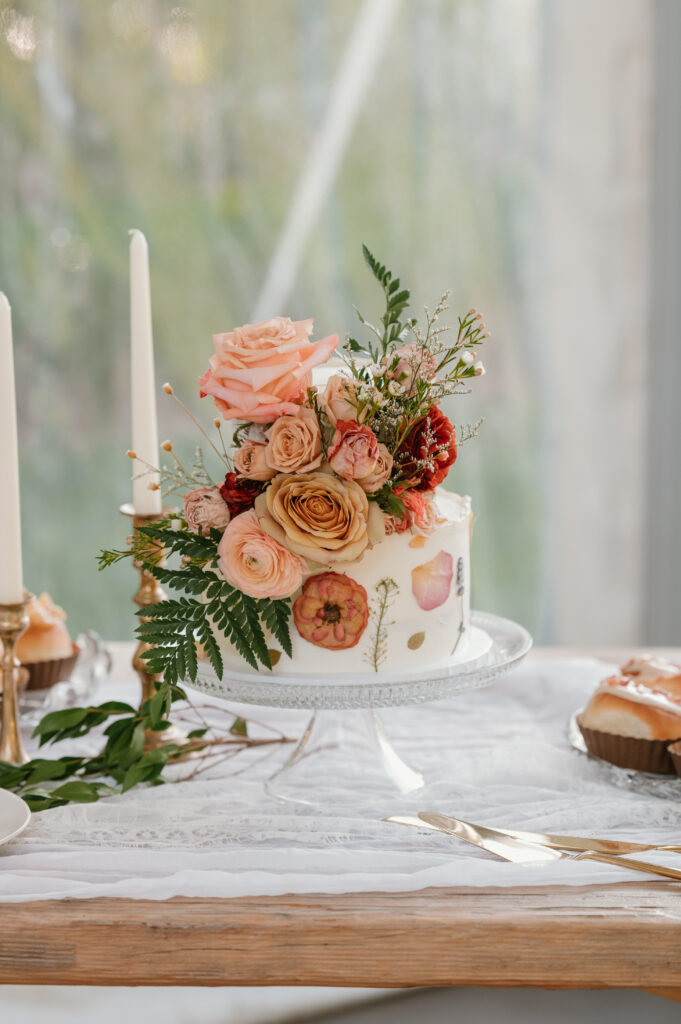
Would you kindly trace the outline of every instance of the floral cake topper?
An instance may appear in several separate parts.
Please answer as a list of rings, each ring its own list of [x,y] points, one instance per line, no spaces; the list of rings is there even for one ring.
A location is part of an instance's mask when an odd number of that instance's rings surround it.
[[[195,464],[186,468],[168,441],[162,447],[172,455],[173,465],[160,469],[164,491],[183,498],[183,510],[138,530],[133,552],[159,579],[185,595],[145,609],[138,634],[153,645],[146,655],[151,668],[173,683],[186,676],[196,679],[198,644],[219,675],[223,672],[219,639],[228,640],[251,666],[272,668],[272,638],[291,656],[290,622],[305,641],[334,651],[356,646],[369,621],[366,591],[343,570],[391,534],[409,531],[426,536],[437,526],[433,492],[455,465],[460,445],[475,434],[479,424],[457,431],[440,406],[447,397],[467,392],[468,381],[485,373],[475,351],[489,335],[479,313],[473,309],[459,319],[453,339],[439,320],[447,308],[447,292],[432,312],[426,309],[424,325],[406,315],[411,293],[364,247],[365,260],[385,295],[385,311],[376,325],[358,314],[367,340],[348,337],[340,348],[337,334],[313,341],[313,321],[278,317],[213,336],[215,351],[199,381],[199,395],[215,402],[217,442],[201,429],[220,463],[221,478],[215,480],[199,447]],[[414,593],[423,608],[436,606],[442,595],[432,593],[432,575],[442,590],[451,583],[451,567],[436,563],[414,579]],[[336,354],[337,363],[323,385],[314,385],[312,371]],[[181,557],[178,569],[160,565],[160,548]],[[103,552],[100,565],[108,565],[130,552]],[[224,440],[225,420],[230,423],[231,452]],[[178,400],[169,384],[163,389]]]

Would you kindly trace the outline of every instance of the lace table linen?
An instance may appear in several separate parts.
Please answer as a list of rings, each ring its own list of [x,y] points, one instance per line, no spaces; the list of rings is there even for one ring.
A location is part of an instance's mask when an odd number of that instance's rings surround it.
[[[388,892],[450,886],[520,886],[645,881],[655,885],[657,879],[597,863],[560,861],[530,866],[504,863],[455,839],[381,821],[382,815],[438,810],[482,824],[663,843],[681,842],[680,807],[681,781],[669,783],[666,796],[651,795],[640,786],[615,786],[606,766],[572,749],[566,737],[568,719],[611,668],[593,659],[533,660],[487,688],[429,705],[382,711],[383,722],[398,751],[427,777],[427,791],[376,807],[370,792],[349,813],[325,806],[323,812],[279,803],[264,794],[262,782],[288,755],[290,747],[259,748],[193,779],[153,788],[140,787],[94,804],[67,806],[36,814],[22,836],[0,849],[0,901],[101,897],[164,899],[175,896],[226,897],[305,893]],[[229,706],[231,710],[297,737],[310,713]],[[133,700],[140,690],[126,667],[95,698]],[[681,867],[678,855],[649,853],[646,859]],[[191,772],[190,765],[176,766],[171,774],[180,779]],[[89,736],[79,743],[96,744],[98,739]]]

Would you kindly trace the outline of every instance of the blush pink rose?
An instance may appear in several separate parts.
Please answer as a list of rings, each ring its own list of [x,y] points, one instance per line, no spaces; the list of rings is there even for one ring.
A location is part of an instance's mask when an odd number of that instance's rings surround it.
[[[199,380],[201,396],[211,395],[225,419],[238,419],[256,423],[268,423],[285,414],[295,414],[300,400],[312,381],[311,372],[314,367],[325,362],[336,348],[339,339],[335,334],[313,344],[309,339],[313,323],[311,319],[296,322],[284,317],[275,317],[257,324],[247,324],[228,333],[214,335],[215,353],[210,359],[210,368]]]
[[[378,457],[373,471],[367,475],[355,480],[366,493],[371,494],[381,489],[389,479],[393,468],[393,457],[388,449],[383,443],[378,443]]]
[[[323,392],[318,397],[319,406],[325,413],[331,424],[335,427],[339,420],[353,420],[360,423],[365,419],[369,409],[365,408],[358,414],[356,394],[356,381],[341,374],[334,374],[329,379]]]
[[[242,478],[259,481],[267,481],[275,475],[276,471],[268,465],[266,457],[266,442],[247,439],[241,446],[234,451],[233,459],[235,472]]]
[[[401,384],[407,394],[413,390],[415,381],[420,378],[429,381],[434,378],[437,370],[437,360],[433,353],[417,343],[410,343],[397,349],[390,362],[394,361],[395,355],[399,357],[397,363],[390,372],[390,376]]]
[[[372,430],[366,425],[361,426],[350,420],[339,420],[328,451],[328,462],[335,473],[346,480],[359,481],[375,472],[379,458],[378,440]]]
[[[288,597],[301,586],[305,574],[309,572],[306,561],[290,551],[262,529],[255,511],[249,510],[233,518],[223,535],[218,547],[219,565],[227,581],[239,590],[252,597],[279,599]]]
[[[206,533],[212,528],[222,530],[227,526],[230,520],[230,510],[217,488],[199,488],[184,496],[184,516],[188,526],[192,532],[199,534]]]

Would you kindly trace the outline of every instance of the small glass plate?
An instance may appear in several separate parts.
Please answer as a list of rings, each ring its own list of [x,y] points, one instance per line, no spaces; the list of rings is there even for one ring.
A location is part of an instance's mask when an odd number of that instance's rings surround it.
[[[568,726],[568,740],[573,748],[600,765],[605,779],[614,785],[639,793],[678,801],[681,796],[681,779],[675,775],[663,775],[626,769],[609,763],[590,754],[587,749],[577,722],[578,717],[584,709],[579,709],[570,718]]]

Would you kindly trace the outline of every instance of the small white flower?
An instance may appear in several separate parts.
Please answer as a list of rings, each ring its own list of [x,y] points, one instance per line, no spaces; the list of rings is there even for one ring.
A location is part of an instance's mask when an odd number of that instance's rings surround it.
[[[383,374],[384,370],[383,368],[376,364],[369,364],[366,369],[373,378],[379,377]]]
[[[182,527],[181,519],[176,518],[172,518],[169,523],[170,529],[176,532],[180,531]]]
[[[481,376],[485,374],[485,368],[482,361],[478,360],[473,363],[474,370],[475,372],[475,376]]]
[[[388,385],[388,390],[391,395],[395,397],[402,395],[406,389],[398,381],[392,380]]]
[[[461,361],[466,365],[470,365],[474,363],[474,357],[473,353],[468,350],[464,350],[460,356]]]

